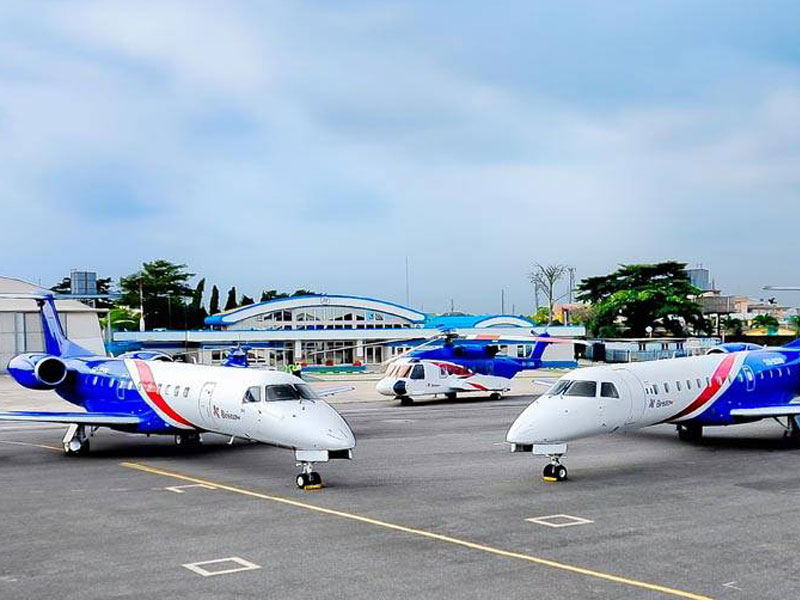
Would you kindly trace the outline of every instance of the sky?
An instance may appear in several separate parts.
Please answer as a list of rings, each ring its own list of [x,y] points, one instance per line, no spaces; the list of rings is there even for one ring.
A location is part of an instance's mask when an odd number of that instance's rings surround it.
[[[174,1],[89,2],[14,0],[0,4],[0,227],[0,273],[51,286],[75,267],[118,278],[137,270],[143,261],[166,257],[219,285],[257,296],[261,289],[308,289],[406,302],[405,261],[408,256],[411,306],[428,311],[500,312],[503,289],[506,312],[530,312],[534,300],[526,275],[534,263],[571,265],[579,278],[611,272],[618,264],[674,259],[707,266],[724,292],[764,297],[763,285],[800,285],[797,239],[800,220],[800,4],[795,2],[663,1],[334,2]],[[799,306],[800,295],[784,294],[778,300]]]

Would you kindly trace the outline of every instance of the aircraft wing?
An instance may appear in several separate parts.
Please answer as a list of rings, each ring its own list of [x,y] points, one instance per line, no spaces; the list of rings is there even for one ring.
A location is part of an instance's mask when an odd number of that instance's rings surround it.
[[[336,387],[328,388],[319,390],[315,390],[320,397],[327,397],[354,390],[354,386],[338,386]]]
[[[104,412],[54,412],[32,411],[13,411],[11,412],[0,412],[0,421],[16,421],[41,422],[103,426],[138,425],[142,420],[138,417],[127,414]]]
[[[729,413],[733,416],[746,417],[758,417],[763,418],[800,415],[800,404],[789,404],[791,405],[772,406],[753,408],[732,409]]]

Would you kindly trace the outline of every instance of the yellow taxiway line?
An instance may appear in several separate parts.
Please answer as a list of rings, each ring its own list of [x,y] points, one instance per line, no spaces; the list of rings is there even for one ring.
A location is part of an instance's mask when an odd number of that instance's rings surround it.
[[[122,466],[153,474],[212,487],[237,494],[292,506],[319,513],[360,522],[429,539],[451,544],[491,554],[525,561],[593,578],[691,600],[711,600],[709,597],[665,586],[632,579],[518,552],[510,551],[495,547],[428,531],[396,524],[351,513],[319,506],[283,497],[265,494],[174,472],[138,463],[122,462]]]
[[[59,452],[63,452],[63,448],[56,447],[47,445],[24,442],[5,440],[0,440],[0,444],[7,444],[24,446],[41,448],[53,451]]]

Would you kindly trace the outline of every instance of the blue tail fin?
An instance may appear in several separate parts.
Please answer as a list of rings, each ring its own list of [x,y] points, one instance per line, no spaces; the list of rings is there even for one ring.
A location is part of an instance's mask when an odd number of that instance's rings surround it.
[[[552,342],[537,340],[534,344],[530,355],[524,360],[524,368],[533,370],[541,368],[543,355],[547,347],[552,344]],[[542,338],[551,337],[546,332],[537,337]]]
[[[783,347],[787,348],[796,349],[800,349],[800,338],[797,338]]]
[[[66,358],[82,356],[92,356],[94,353],[68,339],[63,330],[55,305],[54,297],[48,294],[36,299],[38,305],[40,309],[45,346],[45,351],[49,354]]]

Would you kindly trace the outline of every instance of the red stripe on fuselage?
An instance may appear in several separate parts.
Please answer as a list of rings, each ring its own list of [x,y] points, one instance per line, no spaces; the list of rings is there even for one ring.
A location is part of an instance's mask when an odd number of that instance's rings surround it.
[[[167,403],[159,393],[150,367],[145,362],[138,361],[134,361],[138,371],[142,388],[145,392],[150,400],[165,414],[171,419],[187,426],[194,427],[194,425],[180,415],[171,407]]]
[[[705,387],[699,396],[688,406],[675,415],[665,420],[665,422],[672,421],[682,417],[695,411],[703,406],[713,399],[723,386],[731,372],[733,366],[736,359],[735,355],[732,354],[725,357],[715,371],[711,379],[711,384]]]

